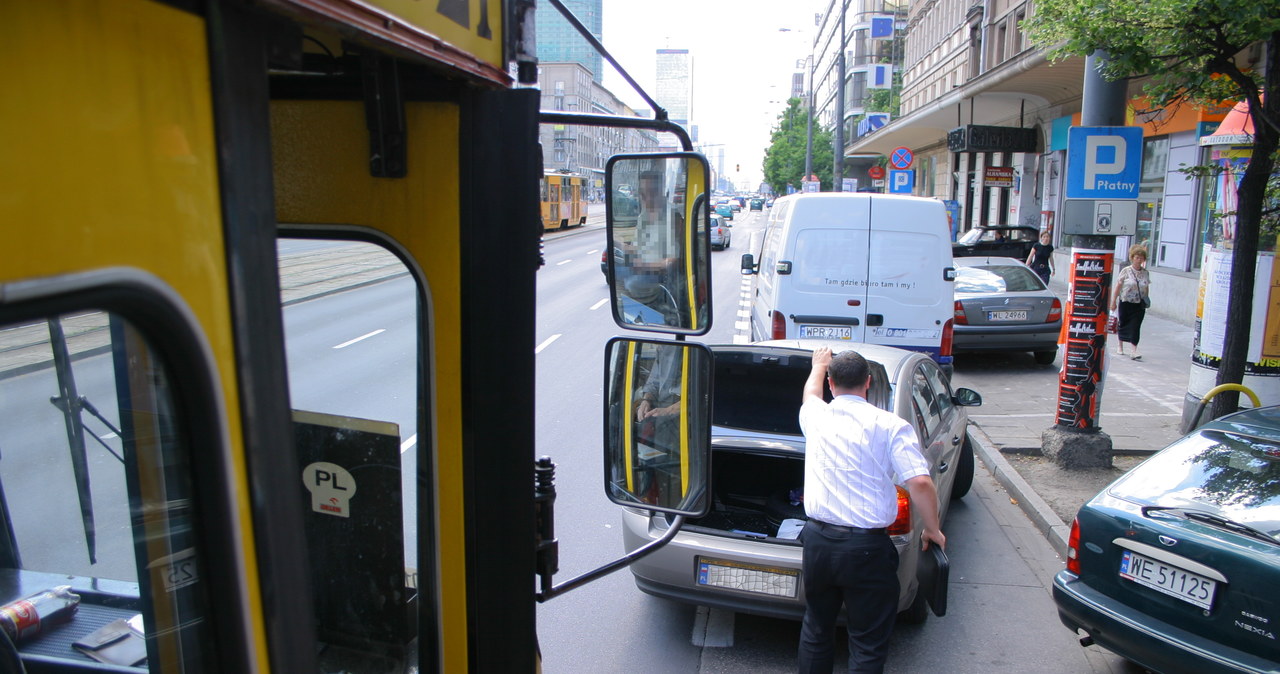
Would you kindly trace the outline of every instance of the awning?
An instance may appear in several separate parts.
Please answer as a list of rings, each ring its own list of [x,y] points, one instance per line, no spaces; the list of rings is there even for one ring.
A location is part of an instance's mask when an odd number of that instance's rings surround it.
[[[1224,145],[1252,145],[1254,141],[1254,131],[1253,122],[1249,112],[1249,106],[1247,101],[1240,101],[1228,113],[1214,133],[1200,138],[1199,146]]]

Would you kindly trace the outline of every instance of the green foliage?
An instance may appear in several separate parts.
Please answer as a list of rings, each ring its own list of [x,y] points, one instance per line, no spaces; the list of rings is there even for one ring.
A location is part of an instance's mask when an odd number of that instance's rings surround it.
[[[1224,100],[1246,98],[1245,88],[1261,89],[1261,76],[1232,62],[1235,56],[1252,44],[1265,40],[1280,29],[1280,4],[1275,0],[1043,0],[1036,3],[1034,15],[1024,24],[1033,42],[1050,50],[1051,57],[1086,56],[1101,48],[1107,50],[1110,60],[1103,74],[1113,79],[1125,77],[1150,77],[1144,88],[1155,104],[1160,107],[1183,100],[1214,104]]]
[[[777,122],[772,132],[770,145],[766,151],[763,163],[764,180],[771,185],[777,194],[786,195],[788,184],[799,191],[804,174],[808,123],[806,108],[802,107],[800,98],[790,98],[786,109],[777,118]],[[823,189],[830,189],[833,166],[832,133],[815,124],[813,128],[812,151],[812,171],[819,177]]]

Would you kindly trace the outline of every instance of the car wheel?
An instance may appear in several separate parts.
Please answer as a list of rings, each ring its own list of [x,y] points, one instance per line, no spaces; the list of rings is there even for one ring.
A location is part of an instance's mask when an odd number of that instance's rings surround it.
[[[1051,364],[1055,361],[1057,354],[1057,350],[1052,351],[1038,351],[1033,353],[1036,364],[1045,365]]]
[[[897,621],[902,624],[919,625],[924,623],[927,619],[930,611],[928,605],[927,600],[922,592],[918,591],[911,605],[905,610],[897,614]]]
[[[958,500],[965,496],[970,490],[973,482],[975,469],[975,460],[972,440],[967,431],[957,461],[956,473],[953,483],[950,498],[954,500]]]

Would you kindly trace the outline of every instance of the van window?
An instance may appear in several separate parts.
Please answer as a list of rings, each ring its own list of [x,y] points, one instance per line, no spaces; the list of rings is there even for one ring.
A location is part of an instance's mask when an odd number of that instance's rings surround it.
[[[877,229],[871,240],[867,277],[869,294],[893,298],[897,302],[907,305],[932,306],[939,302],[938,291],[944,287],[941,281],[944,268],[951,266],[951,260],[942,258],[941,253],[947,251],[938,245],[938,236],[917,232],[903,232],[886,229]],[[946,287],[949,304],[951,289]]]
[[[845,229],[805,229],[797,233],[793,256],[793,282],[798,290],[814,292],[829,292],[843,290],[865,292],[866,271],[867,265],[865,256],[868,234],[867,230]]]

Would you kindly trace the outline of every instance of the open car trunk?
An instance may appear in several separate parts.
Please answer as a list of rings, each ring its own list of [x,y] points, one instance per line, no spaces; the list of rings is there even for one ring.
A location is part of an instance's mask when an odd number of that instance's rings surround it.
[[[726,345],[713,347],[714,368],[711,488],[713,497],[712,509],[707,516],[687,522],[687,528],[737,537],[796,539],[805,519],[803,503],[804,463],[804,439],[798,422],[803,388],[812,367],[810,350],[771,346]],[[887,407],[890,395],[887,376],[881,364],[871,361],[872,389],[869,395],[878,406]]]

